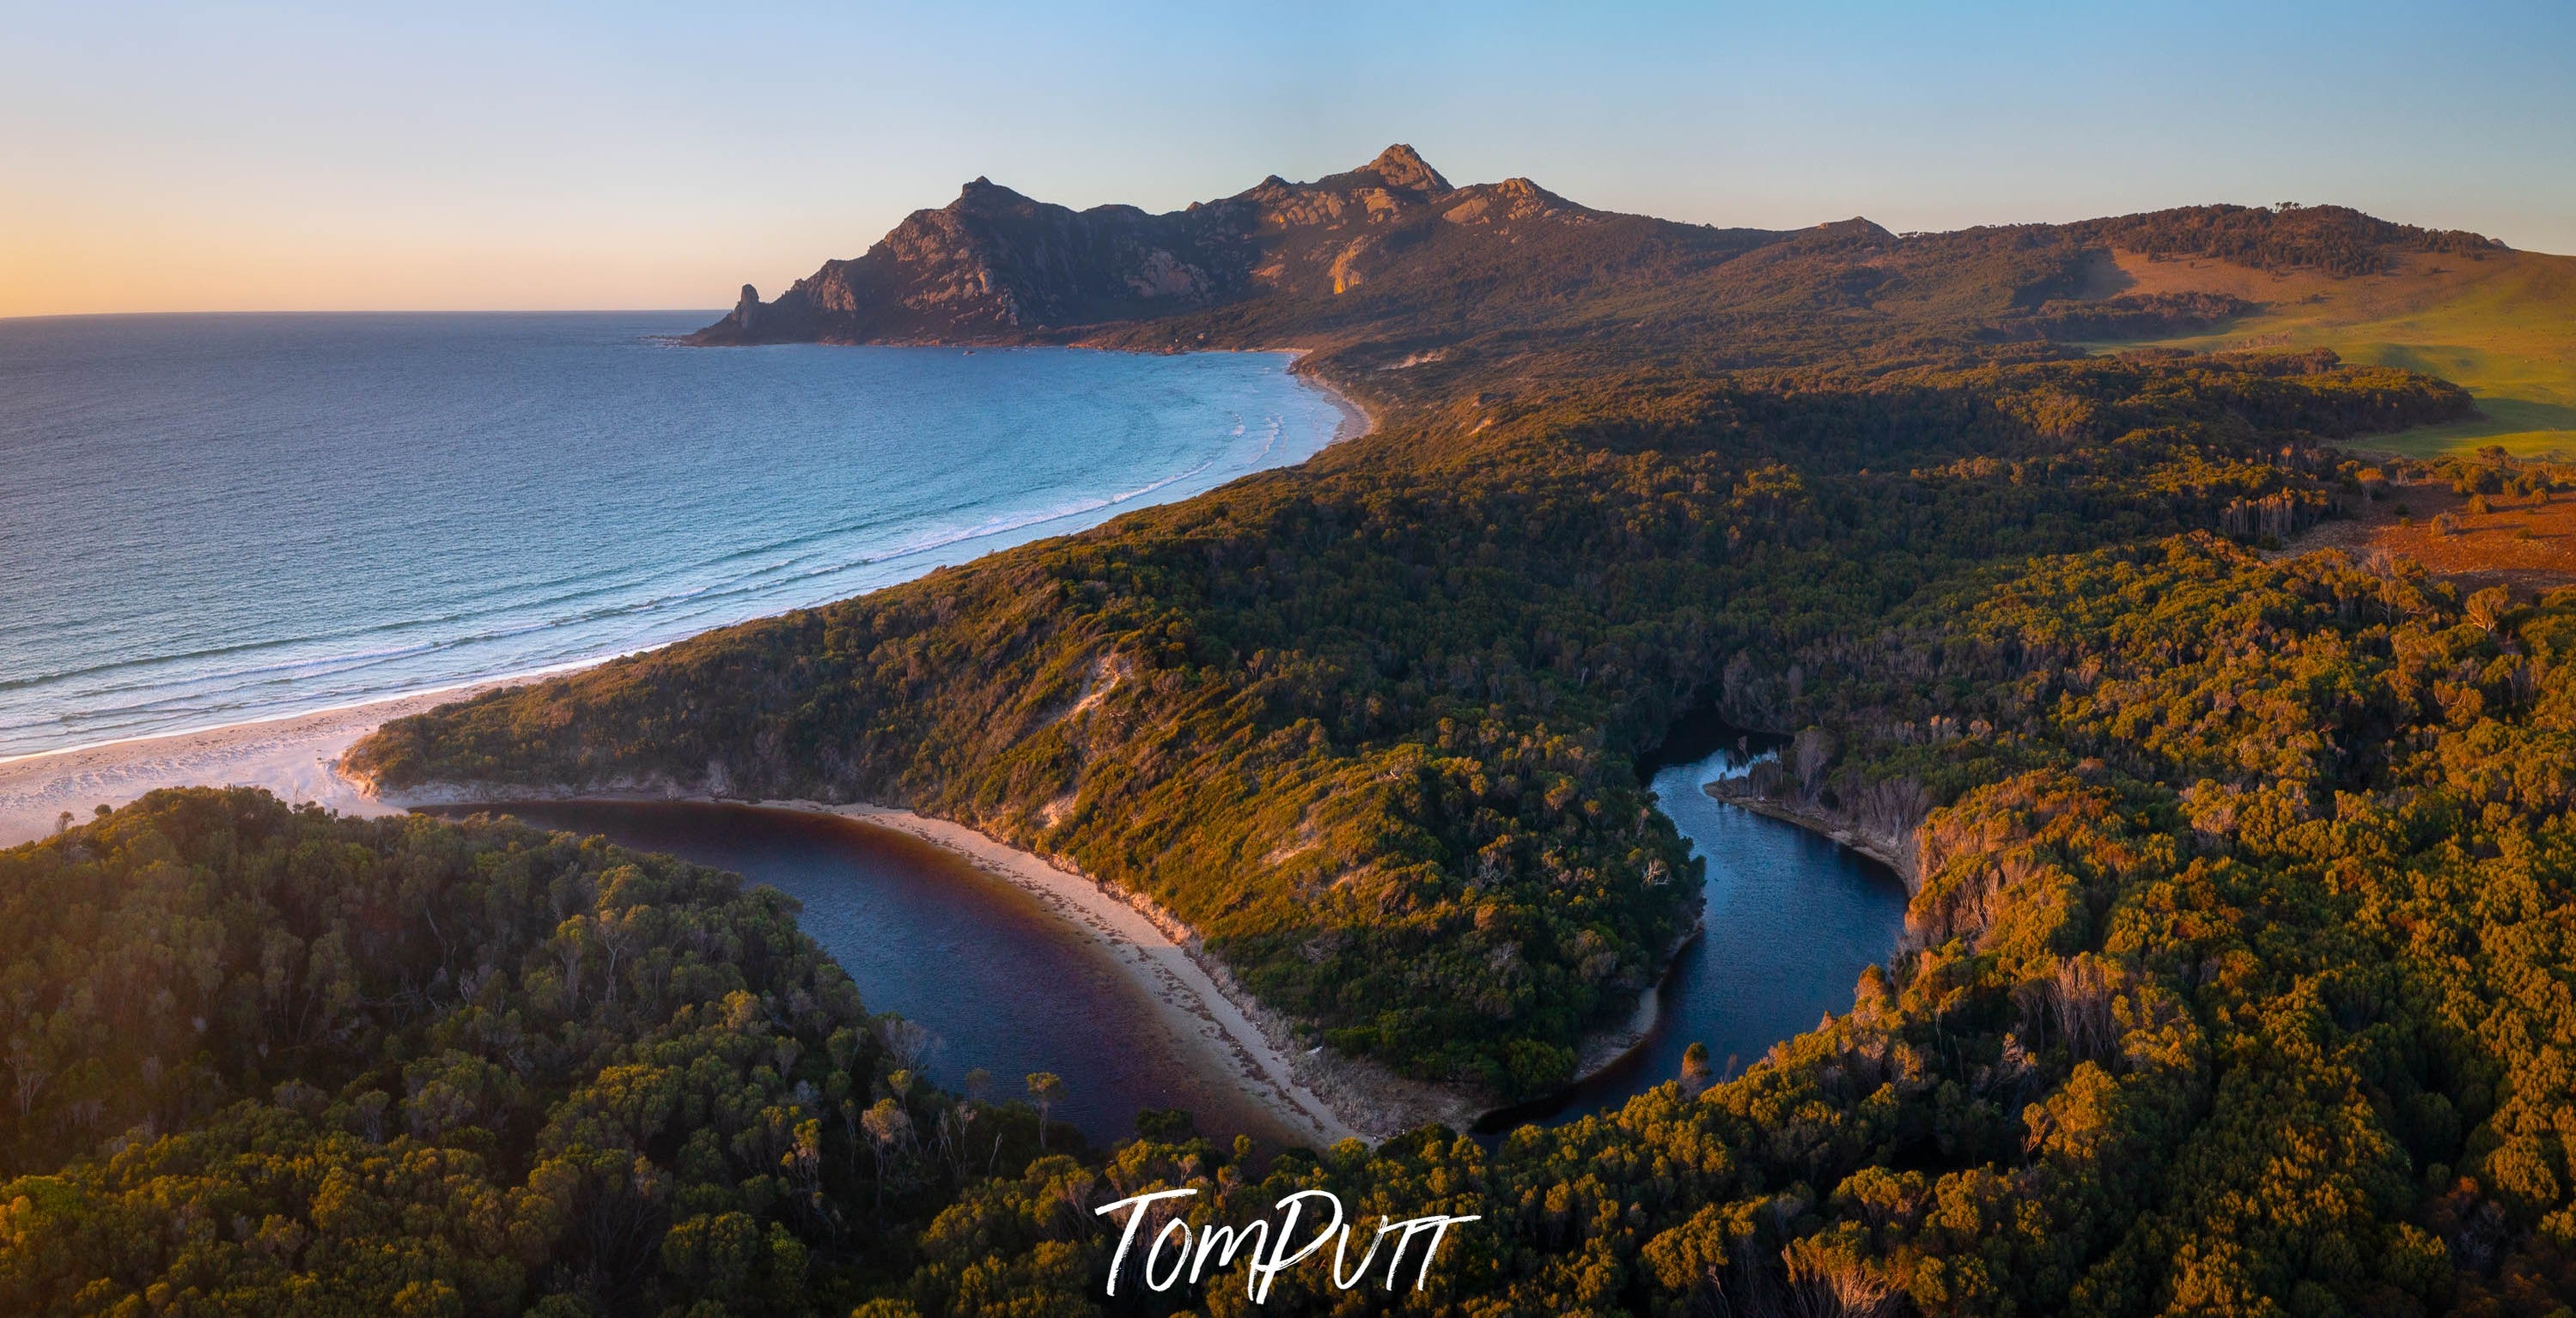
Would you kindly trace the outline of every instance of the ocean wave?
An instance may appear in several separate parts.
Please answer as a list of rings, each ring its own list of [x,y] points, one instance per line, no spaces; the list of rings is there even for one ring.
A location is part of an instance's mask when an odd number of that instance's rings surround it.
[[[1304,387],[1263,364],[1031,354],[1027,373],[995,383],[1025,392],[993,401],[962,392],[901,354],[667,355],[635,335],[574,334],[473,345],[464,356],[336,338],[326,317],[294,348],[190,373],[174,366],[187,354],[136,348],[103,370],[95,353],[65,349],[64,371],[0,402],[0,432],[39,436],[6,499],[10,533],[48,547],[46,580],[0,584],[0,611],[43,620],[13,637],[0,681],[0,757],[261,720],[583,663],[880,587],[995,546],[1080,527],[1277,461],[1297,412],[1261,405],[1263,393]],[[439,322],[420,335],[479,332],[470,322]],[[669,372],[683,362],[691,383],[674,391]],[[139,321],[117,333],[180,332]],[[1062,391],[1042,408],[1024,390]]]

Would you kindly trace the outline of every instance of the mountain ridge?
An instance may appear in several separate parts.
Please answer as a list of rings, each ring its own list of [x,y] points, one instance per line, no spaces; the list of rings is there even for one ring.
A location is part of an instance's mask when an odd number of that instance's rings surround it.
[[[2576,593],[2466,589],[2393,557],[2277,552],[2325,520],[2421,498],[2429,480],[2537,520],[2576,474],[2503,459],[2383,468],[2330,446],[2469,415],[2463,389],[2393,362],[2340,359],[2355,326],[2401,326],[2438,267],[2536,340],[2575,299],[2524,278],[2576,265],[2330,208],[2220,208],[1911,236],[1855,220],[1787,234],[1703,230],[1599,212],[1487,231],[1440,219],[1477,196],[1404,168],[1416,187],[1368,219],[1340,189],[1281,184],[1236,212],[1317,211],[1254,236],[1280,287],[1125,321],[1018,329],[1021,337],[1143,348],[1299,345],[1302,367],[1389,407],[1375,429],[1294,466],[875,592],[389,723],[345,761],[380,784],[488,783],[547,791],[634,780],[759,799],[895,802],[1048,856],[1173,913],[1305,1050],[1506,1102],[1561,1087],[1601,1028],[1624,1020],[1694,921],[1730,918],[1636,769],[1694,709],[1789,740],[1744,786],[1786,815],[1891,841],[1916,878],[1903,936],[1813,1028],[1725,1070],[1691,1065],[1616,1111],[1482,1145],[1436,1127],[1235,1182],[1244,1206],[1320,1181],[1479,1219],[1480,1262],[1404,1309],[1446,1313],[2549,1313],[2576,1289],[2561,1124],[2576,1072],[2569,995]],[[958,1246],[912,1272],[899,1317],[997,1309],[959,1287],[1031,1249],[980,1224],[1044,1220],[1063,1176],[1047,1172],[1005,1210],[925,1233]],[[1207,1154],[1132,1145],[1103,1165],[1121,1189],[1204,1176]],[[2242,343],[2255,304],[2310,312],[2336,342]],[[1083,1266],[1020,1285],[1023,1311],[1116,1267],[1105,1230]],[[2140,344],[2139,332],[2206,321],[2214,352]],[[1361,280],[1334,291],[1331,264],[1367,235]],[[1002,281],[1068,270],[990,250]],[[908,289],[924,271],[881,258],[878,273]]]
[[[1042,202],[978,176],[947,207],[914,211],[859,257],[829,261],[771,302],[760,302],[749,285],[735,311],[685,340],[705,347],[778,342],[1038,342],[1067,340],[1100,326],[1216,307],[1262,295],[1338,296],[1382,274],[1416,247],[1441,244],[1433,225],[1511,242],[1515,226],[1577,227],[1615,219],[1659,228],[1662,237],[1751,233],[1594,211],[1521,177],[1457,188],[1409,146],[1399,142],[1363,166],[1300,185],[1272,175],[1242,192],[1158,214],[1115,203],[1079,210]]]
[[[1464,395],[1513,396],[1529,384],[1514,364],[1545,353],[1557,378],[1618,376],[1643,363],[1669,372],[1818,371],[1840,378],[2085,356],[2108,345],[2178,343],[2225,348],[2231,327],[2279,317],[2296,282],[2307,301],[2423,282],[2440,261],[2482,270],[2576,262],[2516,252],[2478,234],[2406,226],[2341,206],[2187,206],[2079,221],[1898,234],[1862,216],[1791,230],[1713,227],[1585,207],[1522,177],[1456,186],[1409,145],[1397,142],[1364,165],[1301,184],[1272,175],[1242,192],[1158,214],[1119,204],[1073,211],[976,177],[946,207],[915,211],[859,257],[829,261],[769,303],[748,287],[734,310],[684,343],[1068,344],[1141,351],[1301,348],[1313,352],[1302,364],[1379,407],[1442,406]],[[2407,362],[2363,328],[2301,341],[2378,364]],[[2495,397],[2514,416],[2522,381]]]

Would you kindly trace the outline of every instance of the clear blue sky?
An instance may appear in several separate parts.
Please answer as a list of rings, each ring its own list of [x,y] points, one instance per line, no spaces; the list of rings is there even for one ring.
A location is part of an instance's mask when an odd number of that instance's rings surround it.
[[[181,308],[721,306],[745,279],[771,291],[830,256],[854,255],[913,207],[943,204],[975,174],[1072,206],[1126,200],[1160,210],[1239,190],[1271,172],[1306,179],[1361,163],[1390,141],[1410,141],[1456,182],[1527,175],[1583,203],[1711,223],[1789,227],[1860,214],[1899,229],[2080,217],[2209,200],[2341,202],[2414,223],[2475,228],[2527,249],[2576,251],[2576,3],[2196,5],[1601,4],[779,5],[678,4],[420,5],[355,14],[320,5],[0,4],[0,314]]]

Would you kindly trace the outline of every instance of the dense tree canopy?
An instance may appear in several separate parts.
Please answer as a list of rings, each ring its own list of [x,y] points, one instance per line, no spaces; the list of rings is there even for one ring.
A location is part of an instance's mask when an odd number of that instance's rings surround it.
[[[393,724],[354,759],[387,786],[451,779],[516,785],[668,781],[752,797],[897,800],[963,819],[1150,894],[1200,931],[1252,989],[1345,1051],[1511,1097],[1565,1081],[1581,1034],[1621,1011],[1692,916],[1684,847],[1636,786],[1632,758],[1693,702],[1721,693],[1731,664],[1770,672],[1800,644],[1871,621],[1936,583],[1995,561],[2222,524],[2231,508],[2268,498],[2305,517],[2324,504],[2303,449],[2313,439],[2455,407],[2453,390],[2400,372],[2344,370],[2307,357],[2040,363],[1796,395],[1722,386],[1669,395],[1640,416],[1637,395],[1576,394],[1451,445],[1397,426],[1315,464],[858,599],[728,630],[592,672]]]
[[[363,1303],[400,1312],[853,1311],[874,1318],[1253,1311],[1238,1273],[1106,1297],[1117,1231],[1092,1210],[1155,1187],[1191,1187],[1190,1223],[1248,1222],[1294,1189],[1331,1188],[1362,1218],[1467,1215],[1423,1290],[1336,1289],[1320,1266],[1285,1273],[1262,1313],[2553,1313],[2576,1293],[2571,798],[2576,789],[2576,597],[2468,593],[2403,564],[2278,553],[2282,539],[2371,495],[2381,477],[2323,443],[2464,413],[2456,387],[2308,353],[2077,355],[2066,340],[2233,312],[2193,302],[2110,305],[2070,281],[2103,241],[2333,272],[2456,241],[2339,212],[2211,212],[1901,238],[1860,221],[1756,241],[1583,220],[1483,243],[1425,237],[1364,282],[1101,330],[1126,345],[1290,343],[1383,412],[1379,429],[1303,465],[854,600],[782,616],[390,725],[351,760],[383,786],[673,784],[731,795],[893,800],[970,823],[1158,899],[1317,1043],[1502,1099],[1563,1081],[1584,1032],[1615,1018],[1695,915],[1685,851],[1634,766],[1694,706],[1795,738],[1791,756],[1744,787],[1767,807],[1900,838],[1917,861],[1906,938],[1842,1013],[1722,1083],[1695,1072],[1603,1116],[1480,1142],[1443,1129],[1266,1158],[1196,1137],[1169,1113],[1113,1152],[1042,1143],[1033,1113],[958,1103],[913,1082],[777,898],[676,863],[490,824],[338,822],[245,796],[165,795],[0,859],[13,1076],[0,1293],[18,1308],[75,1312]],[[2533,472],[2467,463],[2453,480],[2527,495]]]
[[[791,900],[718,872],[509,824],[339,820],[252,790],[161,792],[49,840],[0,852],[0,1018],[11,1097],[0,1129],[0,1310],[11,1313],[460,1315],[654,1312],[710,1300],[738,1314],[829,1309],[848,1271],[901,1242],[901,1222],[937,1209],[971,1173],[1036,1152],[1036,1121],[1026,1112],[955,1102],[911,1080],[844,974],[795,928]]]

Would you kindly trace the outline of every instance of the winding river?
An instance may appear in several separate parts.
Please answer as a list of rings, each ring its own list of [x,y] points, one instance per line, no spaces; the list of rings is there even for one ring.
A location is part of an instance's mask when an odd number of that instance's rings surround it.
[[[1885,866],[1814,832],[1716,800],[1703,791],[1704,784],[1745,773],[1762,753],[1723,725],[1703,721],[1679,730],[1648,769],[1658,803],[1703,861],[1704,931],[1677,956],[1661,987],[1661,1007],[1654,1033],[1621,1059],[1562,1094],[1488,1116],[1480,1131],[1528,1121],[1555,1124],[1621,1105],[1630,1097],[1679,1076],[1690,1043],[1706,1043],[1712,1066],[1722,1075],[1735,1075],[1759,1060],[1774,1044],[1816,1026],[1824,1015],[1850,1010],[1859,974],[1894,951],[1909,898],[1899,877]]]
[[[1208,1135],[1249,1134],[1270,1145],[1301,1142],[1171,1035],[1141,991],[1093,940],[1044,909],[1035,898],[938,847],[892,830],[814,814],[709,804],[544,803],[508,807],[530,825],[588,834],[722,868],[777,887],[803,903],[800,922],[850,973],[871,1010],[897,1012],[933,1035],[922,1069],[952,1089],[975,1067],[993,1075],[995,1098],[1017,1097],[1025,1074],[1049,1070],[1065,1079],[1068,1096],[1056,1111],[1100,1143],[1125,1138],[1144,1109],[1186,1107]],[[1704,1042],[1721,1070],[1738,1071],[1827,1013],[1848,1009],[1858,973],[1894,948],[1906,894],[1887,869],[1808,831],[1710,799],[1701,784],[1750,767],[1733,733],[1705,726],[1678,733],[1650,779],[1662,806],[1705,861],[1706,931],[1681,952],[1666,979],[1656,1032],[1617,1063],[1564,1094],[1487,1119],[1555,1123],[1596,1111],[1676,1076],[1689,1043]]]

